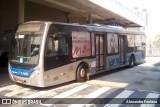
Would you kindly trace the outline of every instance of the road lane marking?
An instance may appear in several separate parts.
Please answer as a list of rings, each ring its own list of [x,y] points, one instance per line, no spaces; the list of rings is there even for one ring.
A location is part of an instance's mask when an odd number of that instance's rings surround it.
[[[116,98],[124,98],[124,101],[126,97],[127,98],[135,91],[125,90],[124,91],[120,93],[120,94],[115,97]],[[107,104],[103,107],[119,107],[121,105],[119,104]],[[109,102],[109,103],[113,102],[114,99]]]
[[[5,94],[5,96],[10,97],[16,95],[20,93],[26,92],[27,91],[32,89],[27,88],[23,88],[21,89],[16,89],[12,92]]]
[[[23,98],[32,98],[30,99],[36,98],[42,95],[47,93],[51,93],[56,90],[61,89],[68,87],[68,86],[64,86],[50,90],[46,90],[37,92],[32,94],[25,97]],[[73,86],[78,84],[76,83],[69,85],[69,86]]]
[[[40,91],[36,93],[34,93],[23,98],[35,98],[48,92],[49,91]],[[52,91],[53,91],[53,90],[52,89]]]
[[[130,96],[134,91],[128,90],[124,90],[124,91],[120,93],[120,94],[115,97],[116,98],[126,98]]]
[[[94,80],[89,80],[91,81],[87,81],[86,84],[93,85],[98,85],[103,87],[107,87],[118,88],[123,88],[127,86],[128,84],[128,83],[114,82],[108,81]]]
[[[160,94],[150,93],[149,93],[146,98],[151,98],[158,99],[159,95]],[[141,106],[139,107],[154,107],[156,105],[154,104],[141,104]]]
[[[94,99],[90,99],[93,98],[95,98],[107,91],[111,89],[110,87],[103,87],[99,88],[98,90],[96,90],[85,97],[86,98],[91,98],[86,100],[87,99],[83,99],[80,101],[79,102],[84,102],[84,104],[71,104],[69,107],[83,107],[83,106],[88,104],[86,103],[88,103]],[[78,101],[76,102],[78,103]]]
[[[96,98],[97,97],[103,93],[111,89],[110,87],[102,87],[97,90],[91,93],[84,98]]]
[[[65,92],[51,98],[65,98],[71,95],[84,89],[90,86],[91,85],[81,85],[77,87]],[[55,103],[61,99],[55,99],[54,103],[52,100],[52,104],[42,104],[40,105],[47,106],[51,106]],[[43,103],[51,102],[50,101],[50,100],[48,100]]]
[[[14,83],[8,83],[4,84],[0,84],[0,88],[3,87],[9,86],[10,85],[14,85]]]
[[[9,90],[13,90],[15,88],[20,88],[22,86],[14,85],[16,84],[13,85],[5,86],[1,88],[0,87],[0,91]]]

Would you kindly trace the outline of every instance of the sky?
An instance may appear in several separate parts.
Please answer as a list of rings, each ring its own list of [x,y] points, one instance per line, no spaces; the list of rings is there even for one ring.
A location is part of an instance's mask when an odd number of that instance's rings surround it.
[[[148,16],[148,26],[146,28],[146,33],[151,36],[155,35],[159,33],[160,35],[160,11],[159,13],[160,7],[160,0],[116,0],[119,1],[126,6],[132,10],[134,10],[134,7],[138,7],[141,10],[145,8],[146,10],[147,8]],[[105,0],[98,0],[96,1],[103,2],[105,3]]]
[[[123,4],[131,9],[134,9],[134,7],[139,7],[140,10],[144,8],[146,8],[148,13],[148,26],[146,28],[146,33],[148,33],[150,35],[155,35],[159,33],[160,33],[160,16],[159,12],[160,8],[159,4],[160,6],[160,1],[158,0],[119,0],[122,4],[123,2]]]

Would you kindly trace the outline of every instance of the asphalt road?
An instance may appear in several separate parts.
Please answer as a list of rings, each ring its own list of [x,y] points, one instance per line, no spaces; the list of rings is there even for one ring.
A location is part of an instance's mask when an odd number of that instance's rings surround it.
[[[90,78],[90,81],[86,82],[89,83],[93,83],[94,80],[94,84],[99,84],[104,85],[104,84],[106,85],[110,83],[115,83],[115,85],[120,84],[125,84],[125,88],[130,89],[146,90],[151,91],[160,92],[160,84],[159,86],[160,78],[160,57],[148,57],[144,60],[146,60],[146,63],[136,65],[135,67],[131,68],[129,68],[125,67],[110,71],[106,72],[107,73],[102,73],[95,76],[95,75]],[[0,76],[1,80],[0,82],[0,86],[2,85],[6,85],[12,83],[14,83],[9,79],[8,72],[7,68],[0,68]],[[113,87],[117,87],[113,84],[112,85]],[[102,82],[99,82],[100,81]]]
[[[128,89],[137,90],[144,90],[156,92],[160,93],[160,57],[147,57],[146,59],[146,63],[140,64],[132,68],[129,68],[129,69],[125,67],[126,68],[120,68],[116,70],[112,70],[114,71],[110,73],[105,73],[101,74],[97,77],[98,76],[95,76],[93,81],[97,81],[98,84],[100,80],[101,81],[106,82],[116,83],[116,86],[118,83],[121,84],[123,83],[123,85],[125,84],[124,88]]]
[[[6,73],[2,73],[0,74],[1,78],[0,87],[0,98],[125,98],[121,100],[123,100],[126,98],[157,98],[155,99],[160,98],[160,57],[147,57],[146,59],[146,63],[136,65],[135,67],[131,68],[123,67],[112,71],[99,74],[95,76],[91,76],[89,81],[83,83],[79,83],[74,81],[56,86],[51,87],[47,88],[38,88],[27,86],[15,84],[11,81],[10,80],[7,72],[7,68],[2,70],[6,70]],[[144,104],[129,105],[120,103],[118,104],[109,104],[95,105],[99,107],[103,106],[108,107],[160,107],[160,105],[156,104],[150,104],[149,106]],[[64,104],[59,106],[65,107],[68,106],[73,107],[76,105],[68,104]],[[52,100],[53,104],[45,105],[47,104],[42,104],[38,105],[38,106],[55,106]],[[92,99],[88,99],[84,101],[89,104]],[[16,107],[19,106],[24,106],[22,105],[11,105]],[[78,105],[78,106],[83,107],[84,105],[83,103],[82,105]],[[86,105],[96,107],[92,103],[92,105]],[[34,106],[36,107],[37,105],[30,105],[28,106]],[[57,102],[61,99],[56,99]],[[77,100],[79,99],[75,99],[73,100]],[[80,99],[78,100],[82,100],[84,99]],[[78,101],[74,101],[74,103],[76,102]]]

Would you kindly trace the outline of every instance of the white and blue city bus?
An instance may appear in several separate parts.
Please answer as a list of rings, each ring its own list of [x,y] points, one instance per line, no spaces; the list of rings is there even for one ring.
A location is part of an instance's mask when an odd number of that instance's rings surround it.
[[[51,86],[74,80],[81,82],[86,80],[91,75],[103,72],[107,72],[114,69],[124,66],[128,66],[132,67],[138,62],[144,61],[145,55],[145,34],[142,32],[129,31],[122,28],[107,26],[85,25],[72,24],[55,22],[43,21],[32,21],[20,24],[17,30],[12,44],[11,57],[9,61],[9,74],[11,79],[16,82],[23,84],[39,87],[44,87]]]

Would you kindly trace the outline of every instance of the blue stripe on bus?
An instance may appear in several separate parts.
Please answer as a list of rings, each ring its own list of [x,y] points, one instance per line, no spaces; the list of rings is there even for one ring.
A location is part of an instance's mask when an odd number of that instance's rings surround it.
[[[11,67],[11,71],[14,75],[24,77],[30,77],[30,76],[34,70],[35,69],[28,70],[24,69],[16,68]]]
[[[136,59],[137,60],[141,60],[145,58],[145,54],[143,53],[138,53],[134,54]],[[127,62],[130,62],[130,55],[127,55]]]
[[[112,66],[119,65],[119,60],[120,62],[119,58],[114,58],[116,59],[111,59],[109,63],[110,68]]]
[[[144,57],[144,53],[140,53],[142,54],[136,54],[135,57],[140,59],[144,59],[145,55]]]

